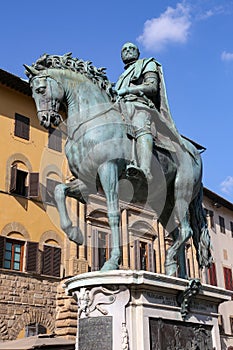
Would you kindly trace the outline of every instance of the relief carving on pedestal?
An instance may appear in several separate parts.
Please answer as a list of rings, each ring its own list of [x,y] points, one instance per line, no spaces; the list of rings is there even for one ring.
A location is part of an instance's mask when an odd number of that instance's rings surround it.
[[[210,326],[188,323],[181,322],[177,321],[172,321],[160,319],[150,319],[150,332],[151,350],[215,350],[212,343],[211,328]]]

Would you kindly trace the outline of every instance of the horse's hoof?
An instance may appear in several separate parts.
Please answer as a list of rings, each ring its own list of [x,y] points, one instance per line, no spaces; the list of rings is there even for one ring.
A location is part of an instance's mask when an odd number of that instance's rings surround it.
[[[78,245],[82,245],[84,240],[83,235],[81,231],[78,227],[72,226],[71,228],[66,231],[67,235],[69,239],[70,240],[74,242]]]
[[[105,272],[105,271],[118,270],[119,268],[118,263],[110,260],[108,261],[106,261],[100,271]]]

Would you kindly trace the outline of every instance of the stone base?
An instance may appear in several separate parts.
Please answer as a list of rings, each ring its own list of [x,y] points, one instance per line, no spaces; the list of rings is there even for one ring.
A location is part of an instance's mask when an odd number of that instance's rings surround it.
[[[194,349],[211,350],[221,350],[218,322],[218,307],[220,303],[230,300],[232,293],[220,288],[204,285],[199,292],[190,303],[189,294],[183,294],[189,285],[189,281],[163,275],[143,271],[119,270],[121,271],[97,272],[86,273],[74,277],[66,281],[64,286],[68,295],[72,295],[76,298],[78,305],[78,324],[76,342],[76,350],[92,349],[99,350],[125,350],[129,349],[136,350],[160,350],[177,349],[181,350]],[[182,295],[186,295],[182,308],[187,311],[186,318],[181,312],[181,305]]]

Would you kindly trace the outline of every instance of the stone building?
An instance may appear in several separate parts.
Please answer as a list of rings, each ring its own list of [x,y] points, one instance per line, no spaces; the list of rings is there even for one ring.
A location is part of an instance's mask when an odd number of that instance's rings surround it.
[[[233,290],[232,274],[233,264],[233,256],[232,252],[233,248],[233,204],[209,190],[205,188],[204,191],[204,199],[203,204],[207,212],[207,219],[212,241],[214,262],[212,266],[202,277],[203,283],[207,283],[229,290]],[[222,336],[222,347],[223,349],[227,348],[226,345],[231,346],[233,345],[233,300],[220,305],[219,311],[221,315],[219,319],[220,329]]]
[[[67,238],[59,227],[59,220],[53,197],[53,189],[57,183],[72,180],[63,152],[65,137],[61,129],[52,129],[46,130],[39,125],[33,100],[30,96],[30,90],[27,82],[5,71],[0,70],[0,121],[2,137],[0,141],[0,157],[2,171],[0,181],[0,341],[17,339],[40,333],[51,333],[55,331],[58,335],[71,337],[75,335],[77,306],[73,299],[64,295],[61,285],[63,280],[73,275],[89,271],[99,270],[109,256],[111,249],[111,234],[108,224],[105,198],[101,192],[91,196],[87,206],[68,198],[69,212],[73,221],[78,224],[85,236],[85,245],[78,247]],[[171,242],[166,233],[149,208],[128,204],[122,200],[120,204],[121,216],[121,269],[140,269],[164,274],[165,253]],[[206,283],[233,290],[232,279],[233,258],[231,252],[233,244],[233,204],[204,188],[204,206],[207,212],[209,225],[213,243],[214,264],[210,271],[199,272],[192,241],[187,242],[186,249],[187,272],[190,278],[199,277]],[[233,303],[229,301],[228,305],[222,305],[220,323],[224,346],[231,345],[233,330]]]

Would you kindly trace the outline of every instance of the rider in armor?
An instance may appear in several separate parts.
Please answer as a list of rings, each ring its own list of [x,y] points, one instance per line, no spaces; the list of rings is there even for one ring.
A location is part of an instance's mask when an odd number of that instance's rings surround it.
[[[157,68],[155,62],[146,60],[138,60],[140,54],[138,49],[133,43],[127,43],[122,47],[121,54],[122,60],[125,65],[125,71],[119,78],[115,87],[119,96],[124,96],[124,99],[126,108],[127,116],[132,122],[135,138],[137,142],[137,153],[141,170],[142,170],[146,178],[150,181],[152,177],[150,169],[151,164],[153,141],[151,130],[151,113],[150,109],[154,104],[152,100],[153,96],[155,96],[158,89],[158,85]]]
[[[118,95],[123,102],[122,114],[127,114],[125,119],[131,121],[133,129],[133,136],[136,141],[136,148],[140,169],[144,174],[148,182],[152,181],[151,168],[151,164],[153,144],[153,138],[157,138],[157,128],[159,128],[160,133],[167,136],[172,140],[182,145],[183,143],[171,117],[167,101],[161,65],[153,58],[149,58],[139,59],[140,52],[137,46],[132,43],[128,42],[123,45],[121,52],[121,56],[125,66],[125,70],[116,83],[115,88]],[[152,136],[151,125],[154,120],[155,128]]]

